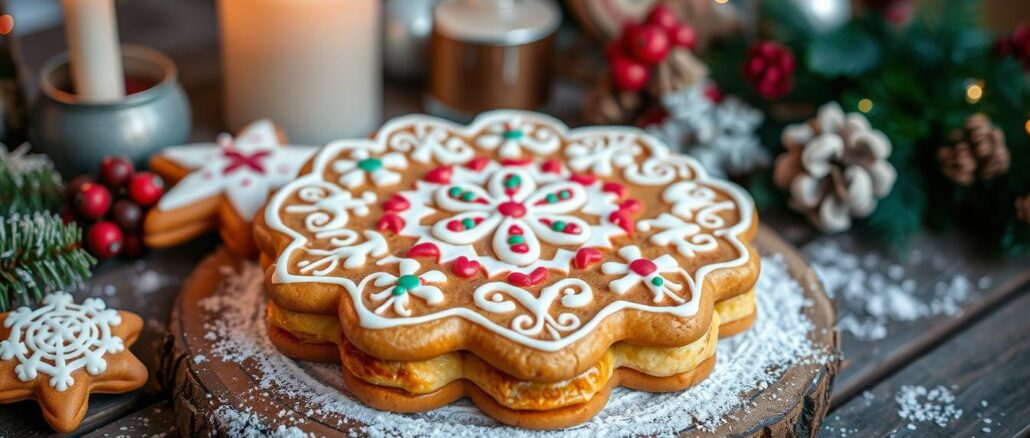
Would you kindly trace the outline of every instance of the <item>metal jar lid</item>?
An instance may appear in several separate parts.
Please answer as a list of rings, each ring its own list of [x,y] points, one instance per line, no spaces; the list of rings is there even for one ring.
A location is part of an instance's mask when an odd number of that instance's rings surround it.
[[[469,43],[488,45],[511,46],[527,44],[547,37],[557,29],[561,21],[561,11],[552,0],[444,0],[434,10],[434,24],[436,31],[452,39]]]

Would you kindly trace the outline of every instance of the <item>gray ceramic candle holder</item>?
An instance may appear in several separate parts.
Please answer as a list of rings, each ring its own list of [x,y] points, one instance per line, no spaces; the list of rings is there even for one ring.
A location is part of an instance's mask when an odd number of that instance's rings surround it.
[[[176,67],[170,58],[156,50],[135,46],[122,46],[123,67],[127,76],[153,85],[146,89],[127,96],[118,101],[103,103],[79,102],[70,91],[70,72],[67,53],[52,57],[42,68],[40,79],[41,95],[36,104],[31,121],[30,137],[34,150],[49,155],[61,172],[69,178],[81,174],[94,174],[104,155],[119,154],[127,156],[139,167],[144,166],[150,155],[166,146],[185,143],[189,138],[192,127],[192,119],[188,99],[178,82]]]

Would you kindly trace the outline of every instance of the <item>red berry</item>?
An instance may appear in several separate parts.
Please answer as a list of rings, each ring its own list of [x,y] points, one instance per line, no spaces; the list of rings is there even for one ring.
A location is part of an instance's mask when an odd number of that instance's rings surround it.
[[[634,57],[638,60],[648,64],[655,64],[665,59],[670,49],[670,41],[666,31],[660,27],[655,25],[644,25],[634,34],[630,40],[630,48]]]
[[[692,26],[684,24],[677,27],[669,33],[669,38],[674,45],[691,49],[695,48],[697,41],[697,35],[696,30]]]
[[[743,66],[743,74],[754,89],[764,98],[768,100],[776,100],[788,94],[793,89],[794,81],[793,76],[795,68],[795,62],[793,54],[789,49],[773,41],[762,41],[751,48],[748,53],[748,57]]]
[[[90,182],[81,185],[74,199],[75,208],[80,217],[90,220],[95,220],[105,216],[111,205],[111,197],[110,193],[106,188],[99,184]]]
[[[638,91],[644,88],[650,79],[650,72],[645,65],[625,57],[618,56],[609,61],[610,74],[614,84],[618,89],[632,91]]]
[[[671,31],[675,29],[679,26],[679,20],[672,8],[666,4],[659,4],[652,9],[646,20],[647,23],[659,26],[668,31]]]
[[[121,254],[130,258],[139,258],[146,254],[147,249],[142,240],[139,234],[125,234],[123,248]]]
[[[162,179],[158,176],[149,172],[139,172],[132,176],[129,182],[128,189],[129,197],[141,207],[145,208],[156,204],[163,194],[164,185]]]
[[[133,164],[127,157],[112,155],[104,158],[100,165],[100,171],[99,173],[100,179],[105,185],[113,190],[120,188],[125,185],[133,174],[134,170]]]
[[[87,237],[87,248],[91,253],[99,258],[104,259],[116,256],[121,252],[123,246],[124,240],[122,231],[113,222],[105,221],[101,221],[90,227]]]
[[[113,205],[111,219],[124,231],[129,232],[133,232],[139,229],[141,223],[143,214],[142,208],[131,201],[126,199],[121,199]]]
[[[79,175],[71,180],[65,187],[66,191],[66,197],[69,202],[74,202],[75,198],[83,184],[90,183],[94,182],[93,178],[89,175]]]

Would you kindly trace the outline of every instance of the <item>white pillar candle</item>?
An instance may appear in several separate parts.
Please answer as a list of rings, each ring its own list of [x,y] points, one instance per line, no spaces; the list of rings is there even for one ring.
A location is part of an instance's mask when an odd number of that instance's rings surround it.
[[[381,122],[381,103],[380,0],[219,0],[226,120],[229,128],[235,130],[258,118],[269,118],[281,127],[292,142],[307,144],[321,144],[334,139],[369,135]]]
[[[86,102],[108,102],[120,100],[124,97],[125,89],[115,10],[113,0],[62,0],[66,29],[66,36],[70,59],[70,65],[75,94],[78,100]]]

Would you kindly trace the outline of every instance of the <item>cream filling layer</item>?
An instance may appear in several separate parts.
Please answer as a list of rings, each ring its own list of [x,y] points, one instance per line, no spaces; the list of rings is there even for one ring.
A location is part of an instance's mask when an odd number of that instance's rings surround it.
[[[745,293],[715,303],[715,310],[718,314],[722,324],[728,323],[742,319],[754,314],[757,308],[755,292],[753,289]]]
[[[353,375],[371,384],[400,389],[412,394],[425,394],[434,392],[454,381],[464,379],[471,381],[501,404],[512,409],[539,410],[559,408],[589,401],[610,380],[616,368],[627,367],[655,377],[669,377],[691,371],[715,353],[720,319],[716,313],[706,334],[692,343],[682,347],[668,348],[643,347],[620,342],[613,345],[595,365],[580,375],[568,380],[552,383],[543,383],[518,380],[498,370],[476,356],[466,352],[451,352],[425,361],[384,361],[364,354],[349,344],[341,346],[343,366]]]

